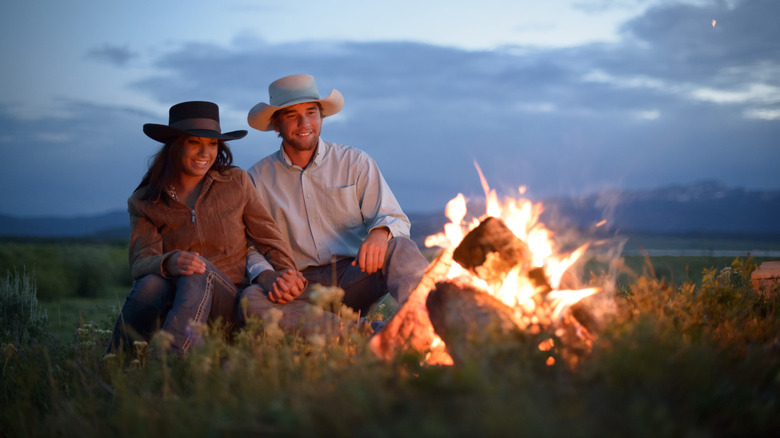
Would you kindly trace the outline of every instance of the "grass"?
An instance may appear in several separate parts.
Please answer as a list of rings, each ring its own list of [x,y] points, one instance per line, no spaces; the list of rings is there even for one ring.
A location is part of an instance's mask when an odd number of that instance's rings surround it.
[[[34,275],[39,297],[42,301],[54,301],[75,297],[98,298],[111,291],[113,287],[120,286],[130,287],[132,280],[127,260],[127,242],[68,239],[57,241],[29,239],[0,240],[0,273],[10,270],[27,271]]]
[[[123,301],[119,301],[115,298],[85,298],[78,297],[62,299],[57,301],[42,303],[42,307],[47,311],[49,322],[49,329],[54,337],[62,343],[66,343],[72,340],[74,331],[88,323],[93,322],[103,327],[112,327]],[[127,290],[122,292],[126,294]]]
[[[656,249],[665,250],[688,251],[696,251],[704,253],[714,253],[726,251],[744,254],[748,252],[773,251],[780,251],[780,235],[753,235],[749,234],[741,235],[718,233],[692,233],[671,235],[667,234],[633,233],[627,233],[624,250],[629,253],[639,253],[642,249],[652,250]]]
[[[624,256],[623,261],[625,270],[619,281],[623,284],[628,284],[634,281],[637,277],[642,275],[662,279],[671,284],[678,285],[688,282],[699,284],[702,282],[706,270],[713,269],[719,270],[732,265],[735,259],[746,260],[750,258],[752,263],[759,265],[764,262],[778,259],[763,257],[753,257],[746,254],[738,258],[728,257],[686,256],[687,257],[667,256],[646,257],[642,256]],[[594,270],[598,270],[600,266],[596,264],[588,266]]]
[[[347,324],[337,337],[309,340],[281,334],[257,319],[228,342],[215,329],[206,333],[202,343],[186,360],[159,353],[166,340],[161,336],[125,356],[104,360],[103,354],[116,310],[126,293],[120,286],[97,299],[44,303],[49,317],[19,343],[3,335],[0,357],[0,436],[94,436],[203,437],[244,435],[255,436],[413,436],[442,437],[477,436],[776,436],[780,428],[780,302],[757,295],[750,286],[749,276],[757,261],[744,256],[701,268],[700,279],[681,279],[678,273],[713,260],[678,258],[657,261],[669,264],[674,280],[658,274],[656,259],[637,258],[636,265],[617,288],[615,313],[599,334],[592,351],[576,365],[566,366],[563,359],[548,367],[543,360],[562,351],[539,352],[534,334],[497,348],[502,354],[476,357],[456,367],[423,366],[420,355],[406,353],[387,362],[376,359],[367,349],[368,336]]]

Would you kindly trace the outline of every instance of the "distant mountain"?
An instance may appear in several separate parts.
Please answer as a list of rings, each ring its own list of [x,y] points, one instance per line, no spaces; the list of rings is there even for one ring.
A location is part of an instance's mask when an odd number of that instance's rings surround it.
[[[542,216],[543,223],[566,225],[587,229],[605,219],[607,229],[636,232],[666,234],[705,233],[725,233],[743,235],[780,234],[780,191],[753,191],[742,188],[731,188],[714,181],[704,181],[685,186],[676,185],[645,191],[609,191],[581,197],[541,199],[545,211]],[[51,217],[19,218],[0,215],[0,236],[61,237],[91,237],[111,239],[126,239],[129,235],[128,214],[123,210],[100,215],[64,218]],[[440,232],[448,221],[443,212],[410,213],[413,239],[420,244],[426,236]]]
[[[691,233],[780,234],[780,191],[752,191],[741,188],[731,188],[715,181],[703,181],[687,186],[674,185],[641,192],[613,191],[577,198],[557,198],[544,201],[547,219],[566,221],[580,227],[587,228],[605,219],[609,228],[637,232],[664,233]]]
[[[73,217],[34,217],[22,218],[0,215],[0,236],[11,236],[20,237],[24,236],[35,237],[99,237],[113,239],[127,239],[129,235],[129,217],[127,211],[116,211],[98,215]]]

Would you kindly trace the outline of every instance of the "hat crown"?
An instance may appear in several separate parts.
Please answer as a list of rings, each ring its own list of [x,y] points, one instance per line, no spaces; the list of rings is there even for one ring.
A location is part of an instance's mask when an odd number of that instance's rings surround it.
[[[219,116],[219,108],[215,103],[203,101],[191,101],[179,103],[173,106],[169,109],[169,126],[184,130],[195,129],[206,129],[221,132]]]
[[[291,104],[320,100],[321,96],[313,76],[306,74],[297,74],[284,77],[273,82],[269,86],[269,101],[270,105],[279,107],[293,105]]]

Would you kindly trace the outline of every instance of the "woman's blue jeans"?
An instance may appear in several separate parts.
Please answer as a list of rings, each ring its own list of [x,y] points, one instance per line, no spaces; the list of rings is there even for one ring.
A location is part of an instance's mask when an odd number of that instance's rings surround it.
[[[132,346],[133,341],[149,341],[155,332],[160,329],[174,336],[170,348],[174,353],[185,353],[200,337],[197,327],[220,318],[229,325],[234,324],[238,293],[238,289],[227,277],[212,264],[206,260],[207,268],[203,274],[196,274],[168,279],[156,274],[150,274],[136,280],[126,299],[116,323],[108,349],[109,353]]]

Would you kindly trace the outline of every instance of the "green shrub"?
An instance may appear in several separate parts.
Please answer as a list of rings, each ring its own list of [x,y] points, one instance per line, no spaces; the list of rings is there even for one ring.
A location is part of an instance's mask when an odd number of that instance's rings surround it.
[[[37,281],[39,299],[46,301],[76,297],[93,298],[103,296],[114,286],[128,286],[133,284],[127,260],[127,252],[126,245],[90,242],[65,241],[60,243],[24,242],[13,241],[0,243],[0,268],[24,270],[34,273]]]
[[[110,263],[110,259],[106,258],[106,249],[101,247],[83,246],[77,247],[69,247],[67,252],[61,253],[62,263],[66,268],[68,274],[66,278],[71,282],[71,286],[76,296],[90,298],[100,297],[112,282],[114,274],[114,270]]]
[[[7,271],[5,277],[0,280],[0,328],[3,342],[12,342],[16,344],[21,344],[26,340],[25,335],[35,336],[45,332],[47,321],[47,315],[45,309],[38,308],[37,292],[35,282],[26,272],[22,273]]]

